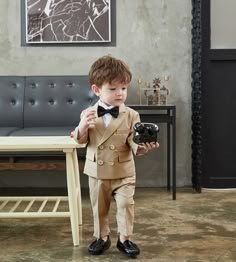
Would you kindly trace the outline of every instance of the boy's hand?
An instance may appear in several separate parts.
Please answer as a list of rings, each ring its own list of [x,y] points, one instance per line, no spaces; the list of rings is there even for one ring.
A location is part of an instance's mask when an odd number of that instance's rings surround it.
[[[159,148],[159,146],[160,146],[158,142],[150,142],[152,143],[145,142],[147,143],[143,143],[144,148],[148,151],[155,148]]]
[[[147,142],[145,143],[144,143],[138,146],[137,155],[142,155],[146,153],[150,150],[154,149],[155,148],[159,148],[159,146],[160,146],[158,142],[153,142],[149,143]]]
[[[87,111],[82,115],[81,120],[78,127],[79,134],[77,135],[80,137],[86,132],[89,127],[89,125],[93,123],[96,118],[96,110],[92,109]]]

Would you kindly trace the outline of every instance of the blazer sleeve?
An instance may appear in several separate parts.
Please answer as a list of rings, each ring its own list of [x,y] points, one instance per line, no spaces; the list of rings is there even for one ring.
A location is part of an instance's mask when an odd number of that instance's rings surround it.
[[[138,146],[137,144],[133,142],[134,130],[133,128],[136,123],[139,122],[140,122],[140,117],[138,112],[136,111],[135,110],[132,117],[131,128],[131,132],[128,138],[128,143],[132,150],[135,156],[137,153]]]
[[[74,140],[83,147],[83,146],[85,147],[87,145],[88,141],[88,129],[78,140],[79,130],[79,126],[77,126],[73,132],[72,132]],[[80,118],[81,120],[81,117],[84,113],[85,111],[86,110],[82,111]]]

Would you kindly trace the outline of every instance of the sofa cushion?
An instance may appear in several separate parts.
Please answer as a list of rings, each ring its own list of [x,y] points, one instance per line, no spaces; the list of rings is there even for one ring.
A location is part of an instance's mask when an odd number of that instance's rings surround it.
[[[19,130],[21,128],[17,127],[0,127],[0,136],[8,136],[15,131]]]
[[[71,126],[75,127],[80,121],[80,114],[82,110],[94,104],[97,100],[97,98],[92,91],[88,81],[88,76],[33,76],[26,78],[25,96],[24,113],[24,128],[37,127],[54,127]]]
[[[22,127],[23,125],[23,110],[24,88],[24,77],[12,76],[0,76],[0,128],[4,127],[5,128],[1,130],[1,135],[4,135],[5,132],[12,131],[7,129],[13,126],[13,129],[18,127]]]

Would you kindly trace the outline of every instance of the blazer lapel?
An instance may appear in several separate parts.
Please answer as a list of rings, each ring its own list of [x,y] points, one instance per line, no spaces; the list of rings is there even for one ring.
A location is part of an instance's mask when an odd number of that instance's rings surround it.
[[[119,114],[117,118],[112,118],[110,123],[109,124],[107,128],[105,128],[103,121],[103,119],[101,118],[103,126],[103,131],[104,133],[102,138],[99,144],[101,144],[107,140],[119,127],[123,122],[126,115],[125,113],[126,113],[125,105],[124,104],[120,106],[119,110]],[[100,125],[100,121],[98,119],[99,126],[96,127],[100,128],[100,132],[102,129]]]
[[[102,137],[104,133],[106,129],[106,128],[104,124],[103,118],[102,117],[98,117],[97,115],[98,101],[93,107],[96,112],[95,127],[96,129],[100,134]]]

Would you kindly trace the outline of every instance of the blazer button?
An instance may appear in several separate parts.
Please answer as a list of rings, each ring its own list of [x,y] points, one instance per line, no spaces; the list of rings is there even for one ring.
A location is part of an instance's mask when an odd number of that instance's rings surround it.
[[[114,145],[110,145],[109,147],[112,151],[113,149],[114,151],[115,147]]]
[[[104,162],[102,160],[98,160],[98,165],[103,165]]]
[[[101,150],[105,149],[104,148],[104,145],[100,145],[99,148]]]
[[[113,166],[115,164],[113,163],[115,162],[111,161],[110,160],[109,165]]]

